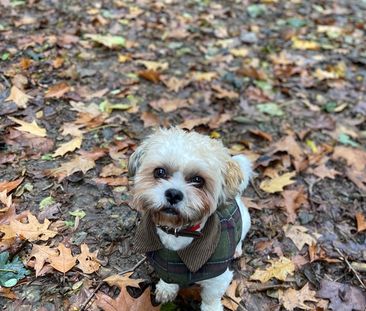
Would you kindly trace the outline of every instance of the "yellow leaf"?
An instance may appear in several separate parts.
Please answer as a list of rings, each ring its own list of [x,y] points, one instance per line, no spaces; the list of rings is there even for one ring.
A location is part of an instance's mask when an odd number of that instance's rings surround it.
[[[289,259],[285,257],[282,257],[278,260],[270,260],[271,266],[269,267],[265,270],[256,270],[254,274],[249,278],[252,280],[258,280],[263,283],[268,282],[271,278],[275,278],[279,280],[285,281],[287,275],[291,275],[294,274],[295,268],[295,266],[293,262]]]
[[[132,58],[130,54],[118,54],[118,62],[123,63],[124,63],[131,60]]]
[[[36,136],[43,137],[47,136],[46,135],[46,130],[43,128],[39,127],[35,121],[33,119],[32,123],[29,123],[13,117],[9,116],[8,117],[9,119],[18,124],[21,125],[20,127],[16,128],[18,130],[30,133]]]
[[[121,289],[127,287],[125,286],[137,287],[138,289],[140,283],[144,281],[144,279],[131,279],[130,277],[133,273],[134,272],[129,272],[122,275],[114,275],[110,276],[103,280],[103,281],[107,282],[110,286],[116,286],[120,288]]]
[[[71,152],[81,147],[82,139],[81,135],[80,137],[76,137],[71,140],[70,141],[63,144],[57,149],[53,155],[53,157],[62,156],[66,154],[67,152]]]
[[[192,78],[197,81],[210,81],[217,77],[217,73],[215,72],[193,72],[192,74]]]
[[[316,291],[313,291],[309,289],[309,283],[307,283],[302,289],[298,291],[292,288],[284,290],[280,290],[278,291],[279,295],[279,300],[286,310],[292,311],[296,308],[298,308],[306,310],[312,310],[313,308],[306,305],[304,301],[309,301],[316,302],[319,300],[315,298]]]
[[[249,54],[249,50],[246,48],[240,48],[236,49],[230,49],[229,52],[235,57],[245,57]]]
[[[270,193],[274,193],[277,192],[282,191],[285,186],[289,185],[294,183],[295,181],[290,179],[296,175],[296,172],[290,172],[274,178],[273,179],[265,180],[261,182],[260,187],[263,191]]]
[[[9,96],[5,101],[12,101],[20,108],[25,108],[28,106],[26,105],[29,99],[32,98],[32,97],[28,95],[21,90],[15,86],[12,86]]]
[[[158,70],[162,71],[168,69],[169,65],[169,63],[167,62],[161,62],[151,61],[137,60],[136,62],[143,65],[148,69],[146,70],[158,71]]]
[[[320,46],[317,42],[313,41],[306,40],[302,40],[295,37],[293,38],[292,39],[292,48],[296,49],[305,50],[317,50],[321,47]]]

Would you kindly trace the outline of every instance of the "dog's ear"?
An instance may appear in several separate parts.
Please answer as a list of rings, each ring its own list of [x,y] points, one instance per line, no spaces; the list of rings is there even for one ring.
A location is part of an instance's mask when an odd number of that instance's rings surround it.
[[[224,183],[225,181],[224,190],[226,202],[228,200],[234,199],[235,196],[240,192],[241,192],[241,184],[242,184],[244,180],[244,176],[241,168],[239,164],[234,160],[231,159],[227,161],[226,166],[226,170],[224,174]]]
[[[143,155],[144,154],[144,150],[142,146],[141,146],[137,148],[130,157],[128,161],[128,173],[129,177],[134,177],[138,169],[141,164]]]

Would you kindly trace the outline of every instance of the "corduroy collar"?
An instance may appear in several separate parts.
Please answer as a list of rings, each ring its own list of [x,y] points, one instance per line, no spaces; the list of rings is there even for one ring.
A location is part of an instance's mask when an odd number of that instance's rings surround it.
[[[221,233],[221,226],[219,216],[215,213],[209,217],[202,231],[203,235],[201,238],[195,239],[185,248],[177,251],[177,253],[183,262],[192,273],[196,272],[205,264],[215,251],[220,239]],[[156,251],[164,248],[164,245],[162,244],[156,231],[156,227],[149,212],[147,212],[142,218],[140,223],[137,229],[134,241],[134,249],[138,252],[143,253]]]

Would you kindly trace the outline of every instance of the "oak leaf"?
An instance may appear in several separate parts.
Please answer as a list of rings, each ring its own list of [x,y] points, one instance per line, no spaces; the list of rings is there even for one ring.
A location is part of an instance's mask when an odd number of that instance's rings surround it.
[[[237,310],[242,299],[238,293],[237,294],[239,284],[239,280],[233,280],[227,289],[222,301],[224,307],[232,311],[236,311]]]
[[[78,259],[79,263],[77,266],[79,268],[85,273],[88,274],[98,271],[100,267],[100,263],[97,258],[98,252],[98,251],[93,252],[93,253],[89,251],[87,244],[81,244],[81,254],[77,256],[77,261]]]
[[[159,306],[156,307],[152,306],[151,301],[150,295],[151,291],[150,288],[146,289],[142,295],[136,299],[130,296],[125,287],[122,287],[120,293],[116,299],[112,299],[112,298],[102,293],[97,293],[96,296],[97,298],[96,303],[98,307],[105,311],[156,311],[160,310]]]
[[[306,243],[309,246],[316,243],[317,240],[314,237],[307,233],[308,229],[302,226],[294,225],[286,225],[283,227],[285,234],[285,236],[291,239],[298,249],[299,250],[301,250]]]
[[[316,291],[313,291],[309,289],[309,283],[308,283],[300,290],[296,290],[292,288],[284,290],[279,290],[279,300],[285,309],[291,311],[295,309],[295,308],[299,308],[305,310],[307,310],[314,309],[305,304],[305,301],[309,301],[316,302],[319,300],[315,298]]]
[[[104,281],[108,283],[111,286],[116,286],[120,288],[121,289],[126,287],[127,286],[135,287],[138,288],[140,283],[144,281],[144,279],[131,279],[130,276],[135,272],[128,272],[122,275],[120,275],[118,274],[110,276],[104,279]]]
[[[28,214],[28,223],[23,223],[15,219],[10,221],[10,226],[12,230],[22,237],[30,241],[37,241],[39,240],[46,241],[50,238],[54,237],[58,232],[47,229],[50,225],[50,221],[46,219],[43,224],[39,223],[36,217],[32,214]]]
[[[17,188],[22,182],[24,179],[24,177],[22,177],[13,181],[6,181],[0,182],[0,192],[4,192],[5,190],[5,194],[6,194]]]
[[[284,199],[284,208],[286,212],[287,216],[287,223],[291,223],[295,222],[297,216],[296,211],[303,205],[309,204],[308,203],[308,201],[307,196],[303,187],[301,187],[301,188],[293,190],[286,190],[281,193]]]
[[[56,150],[52,156],[54,157],[61,156],[65,155],[67,152],[71,152],[75,150],[81,148],[82,138],[81,136],[78,137],[76,137],[71,140],[70,141],[63,144],[58,148]]]
[[[20,108],[25,108],[27,107],[27,103],[32,97],[28,95],[21,90],[17,87],[16,86],[12,86],[9,96],[6,99],[6,101],[12,101]]]
[[[290,179],[296,175],[296,172],[289,172],[277,177],[276,177],[272,179],[268,179],[261,182],[260,187],[263,191],[270,193],[274,193],[276,192],[283,191],[283,188],[288,185],[295,183],[295,181]]]
[[[269,260],[270,264],[272,265],[265,270],[256,270],[254,274],[249,278],[252,280],[258,280],[263,283],[268,282],[271,278],[275,278],[279,280],[285,281],[287,276],[290,275],[294,274],[295,268],[295,266],[293,262],[289,259],[285,257],[282,257],[277,260]]]
[[[39,127],[35,121],[34,119],[31,123],[26,122],[16,118],[9,116],[8,117],[9,119],[18,124],[21,125],[20,127],[16,128],[17,130],[33,134],[33,135],[41,137],[46,137],[47,135],[46,130],[43,128]]]
[[[39,245],[33,244],[32,251],[30,255],[30,258],[35,257],[35,263],[34,268],[36,272],[36,277],[38,277],[41,270],[46,262],[50,262],[49,258],[58,256],[58,252],[55,248],[51,248],[47,246],[43,245]]]
[[[59,254],[54,256],[49,256],[50,265],[55,269],[61,272],[65,273],[71,269],[75,266],[77,257],[73,257],[71,253],[71,250],[61,243],[57,248],[59,252]]]
[[[62,83],[58,83],[50,87],[47,91],[45,95],[45,98],[60,98],[66,93],[70,90],[70,86],[66,83],[64,82],[60,82]]]
[[[357,228],[357,232],[361,232],[365,230],[366,230],[366,219],[364,215],[360,212],[357,212],[355,218],[356,216]]]

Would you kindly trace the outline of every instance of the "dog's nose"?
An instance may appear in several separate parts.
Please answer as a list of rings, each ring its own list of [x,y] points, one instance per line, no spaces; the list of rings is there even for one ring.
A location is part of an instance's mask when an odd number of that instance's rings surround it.
[[[183,200],[183,193],[179,190],[172,188],[171,188],[167,190],[166,189],[165,194],[166,198],[168,202],[172,205],[173,205]]]

